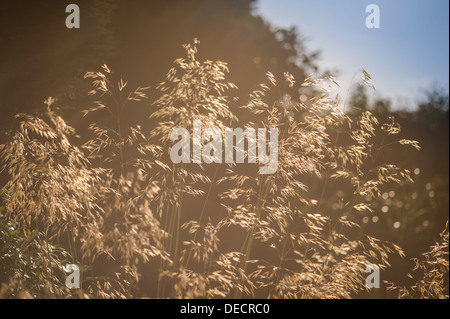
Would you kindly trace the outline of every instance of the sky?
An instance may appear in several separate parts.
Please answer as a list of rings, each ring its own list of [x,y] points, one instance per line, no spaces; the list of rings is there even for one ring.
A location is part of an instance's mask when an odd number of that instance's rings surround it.
[[[434,84],[448,91],[449,83],[449,0],[274,0],[259,0],[254,11],[275,27],[289,28],[295,25],[301,37],[306,38],[306,47],[312,51],[317,50],[321,52],[318,62],[320,69],[338,69],[337,77],[341,84],[340,94],[345,98],[352,79],[359,70],[365,69],[371,74],[376,91],[371,94],[371,98],[390,98],[395,108],[410,108],[424,97],[424,91]],[[366,28],[366,18],[371,13],[366,13],[366,7],[369,3],[378,5],[380,12],[380,28]],[[361,78],[357,74],[356,81]]]

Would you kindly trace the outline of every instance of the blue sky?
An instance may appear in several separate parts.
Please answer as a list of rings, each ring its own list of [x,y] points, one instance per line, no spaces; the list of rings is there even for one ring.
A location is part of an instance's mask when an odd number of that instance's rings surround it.
[[[340,93],[344,96],[355,72],[364,68],[372,75],[376,89],[371,98],[390,98],[396,108],[405,108],[415,104],[423,95],[423,90],[428,88],[434,83],[448,90],[449,82],[449,0],[443,0],[263,0],[259,0],[255,11],[273,25],[286,28],[296,26],[301,36],[307,39],[306,46],[310,51],[318,49],[322,52],[318,65],[323,69],[339,69],[338,80],[342,83]],[[380,7],[380,29],[368,29],[365,24],[366,17],[370,14],[365,12],[366,6],[372,3]]]

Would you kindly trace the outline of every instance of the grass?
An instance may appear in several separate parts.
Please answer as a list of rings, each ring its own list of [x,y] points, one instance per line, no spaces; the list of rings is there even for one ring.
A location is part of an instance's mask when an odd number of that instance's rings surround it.
[[[19,249],[29,260],[14,259],[16,270],[0,290],[0,297],[22,297],[133,298],[145,296],[163,298],[230,298],[234,297],[293,298],[353,298],[365,292],[366,265],[376,264],[383,270],[390,266],[389,261],[392,255],[405,256],[399,246],[367,235],[360,229],[361,219],[374,213],[366,197],[376,198],[411,181],[409,170],[383,160],[386,152],[399,152],[406,147],[420,148],[417,142],[402,138],[399,124],[393,120],[383,124],[367,110],[355,118],[344,112],[338,99],[329,97],[327,91],[338,82],[333,78],[317,79],[310,77],[300,84],[287,72],[280,80],[268,72],[268,83],[259,85],[240,106],[241,119],[236,116],[236,105],[229,96],[237,86],[226,80],[227,65],[219,61],[196,61],[198,40],[191,44],[184,45],[186,56],[175,61],[165,80],[158,87],[161,96],[153,102],[151,118],[159,122],[147,132],[141,126],[127,127],[122,121],[123,113],[132,111],[132,103],[142,103],[147,97],[145,88],[130,89],[127,82],[117,78],[106,65],[100,72],[88,72],[84,78],[92,80],[93,107],[82,112],[88,122],[91,112],[102,112],[111,119],[112,126],[90,123],[91,139],[78,147],[75,130],[53,111],[56,101],[50,97],[46,102],[48,111],[43,116],[19,115],[21,122],[13,137],[0,148],[1,168],[9,177],[2,194],[5,210],[1,213],[5,223],[27,247]],[[192,131],[193,119],[202,121],[204,127],[219,128],[223,133],[225,127],[277,128],[279,133],[279,161],[277,173],[270,175],[258,175],[259,164],[173,164],[169,157],[171,129],[181,127]],[[448,227],[439,243],[416,264],[424,279],[410,287],[389,286],[400,297],[448,298]],[[64,287],[63,265],[70,262],[80,265],[83,277],[81,289],[71,291]],[[304,103],[293,97],[300,87],[309,90],[310,97]],[[370,75],[364,70],[361,83],[372,87]],[[337,184],[351,191],[336,198]],[[149,277],[151,285],[142,285],[143,279]],[[28,232],[26,240],[19,237],[23,232]],[[18,244],[8,242],[9,248]]]

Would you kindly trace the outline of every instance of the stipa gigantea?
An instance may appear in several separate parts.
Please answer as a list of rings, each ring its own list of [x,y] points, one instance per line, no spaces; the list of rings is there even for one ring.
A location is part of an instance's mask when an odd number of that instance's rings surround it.
[[[400,287],[394,283],[388,282],[388,289],[394,292],[398,298],[407,299],[449,299],[449,241],[448,220],[446,226],[440,235],[440,239],[426,252],[422,254],[421,258],[417,258],[413,259],[415,265],[408,277],[414,279],[415,285]]]
[[[74,131],[52,111],[50,99],[46,118],[25,116],[17,133],[0,151],[4,170],[11,176],[4,195],[8,220],[18,229],[35,229],[39,235],[35,242],[47,249],[37,258],[47,265],[55,265],[66,257],[86,265],[111,264],[109,272],[97,270],[84,280],[83,291],[97,298],[138,297],[143,265],[153,265],[159,275],[157,297],[203,298],[253,296],[279,298],[350,298],[365,290],[365,267],[375,262],[382,270],[389,266],[389,254],[402,253],[399,247],[364,234],[359,228],[360,218],[376,211],[364,200],[366,196],[377,197],[395,184],[410,179],[409,172],[385,160],[383,154],[393,147],[419,147],[417,142],[399,138],[400,128],[394,119],[382,124],[369,112],[362,112],[356,119],[341,110],[338,99],[329,98],[329,92],[335,78],[315,79],[311,77],[299,84],[291,74],[285,73],[282,82],[268,72],[268,84],[262,84],[252,94],[243,108],[252,120],[238,125],[245,128],[279,128],[278,169],[273,175],[259,175],[256,167],[229,164],[224,175],[218,168],[211,176],[205,164],[173,164],[168,157],[171,129],[182,127],[191,131],[192,119],[198,119],[207,127],[223,129],[237,122],[226,93],[236,86],[226,80],[227,66],[221,61],[196,61],[197,42],[184,46],[187,56],[177,60],[160,87],[161,97],[152,104],[158,109],[150,117],[161,121],[151,132],[143,132],[140,126],[128,128],[121,120],[131,103],[145,99],[145,88],[129,89],[127,82],[115,79],[107,65],[99,72],[88,72],[85,77],[93,80],[93,90],[89,93],[96,98],[95,106],[83,113],[106,112],[112,117],[113,127],[91,123],[93,137],[79,149],[70,142]],[[206,218],[207,202],[217,185],[227,188],[220,194],[221,206],[213,220]],[[61,296],[70,294],[57,281],[55,272],[49,272],[47,281],[48,295]],[[220,245],[235,227],[243,230],[240,247],[231,249]],[[297,100],[290,91],[299,87],[316,87],[308,100]],[[188,217],[182,201],[189,197],[199,201],[195,213]],[[346,191],[336,199],[333,183],[339,183]],[[432,296],[446,296],[445,291],[434,287]],[[372,83],[368,73],[363,73],[363,82]],[[434,249],[428,262],[433,262],[434,252],[446,257]],[[60,251],[54,245],[61,244]]]
[[[235,88],[235,85],[225,80],[225,73],[229,71],[225,63],[218,61],[197,61],[196,56],[198,40],[194,40],[192,44],[184,45],[187,57],[175,60],[175,67],[169,70],[165,81],[158,86],[162,96],[153,104],[158,108],[150,117],[163,120],[150,132],[150,138],[154,144],[159,144],[169,151],[171,143],[170,134],[173,128],[184,128],[192,131],[192,120],[199,120],[208,127],[223,129],[229,123],[236,120],[235,116],[230,112],[226,95],[227,90]],[[164,224],[164,229],[170,234],[164,245],[170,254],[172,261],[168,263],[162,261],[160,269],[173,268],[177,272],[179,265],[181,220],[183,197],[188,196],[199,197],[205,194],[200,185],[211,183],[210,178],[204,174],[204,169],[202,165],[174,165],[168,158],[168,153],[160,153],[153,166],[144,162],[144,168],[151,178],[159,182],[161,187],[161,192],[155,197],[156,209]],[[167,282],[163,277],[171,272],[161,272],[158,294],[163,294]],[[204,208],[199,214],[199,221],[203,219]],[[142,151],[147,152],[148,146],[143,146]],[[153,171],[148,172],[149,167],[153,167]]]
[[[377,155],[370,153],[373,145],[369,139],[374,136],[376,125],[380,131],[379,122],[369,113],[364,113],[359,121],[353,124],[351,119],[337,108],[335,101],[324,95],[312,99],[310,105],[294,102],[285,95],[271,105],[264,102],[263,97],[269,86],[263,85],[260,90],[253,93],[251,101],[246,107],[256,115],[262,115],[262,125],[280,127],[279,152],[280,161],[278,171],[272,176],[250,176],[242,177],[237,173],[224,177],[221,181],[233,181],[237,186],[222,194],[224,198],[241,199],[242,205],[227,208],[231,213],[227,222],[231,225],[240,225],[248,233],[241,250],[245,257],[240,261],[244,270],[251,264],[253,270],[248,278],[261,288],[269,288],[271,297],[347,298],[365,288],[363,277],[365,265],[377,261],[383,269],[387,264],[388,254],[396,251],[402,254],[399,247],[368,237],[364,239],[349,239],[343,229],[358,226],[352,215],[355,209],[364,211],[369,206],[357,202],[360,196],[369,192],[379,194],[378,189],[391,181],[398,182],[409,177],[409,172],[398,168],[394,165],[374,165]],[[326,182],[318,199],[311,198],[307,185],[311,178],[321,178],[324,173],[335,178],[340,177],[350,182],[354,189],[354,198],[342,205],[341,213],[332,216],[324,203]],[[265,243],[277,253],[278,262],[263,260],[251,259],[253,240]],[[346,145],[340,142],[331,134],[337,129],[349,137],[345,140],[350,142]],[[303,85],[327,83],[322,80],[309,81]],[[269,73],[272,86],[278,86],[275,78]],[[371,175],[375,171],[379,173],[375,177]],[[240,296],[240,291],[234,296]]]
[[[76,132],[51,110],[55,101],[51,97],[46,101],[47,111],[44,118],[20,114],[21,121],[18,130],[9,142],[0,147],[0,157],[3,164],[1,169],[8,173],[9,179],[4,188],[4,198],[7,217],[14,227],[22,231],[34,232],[35,236],[32,242],[39,247],[37,255],[37,263],[44,265],[48,271],[51,284],[44,284],[57,296],[65,292],[63,284],[55,280],[56,274],[62,275],[61,267],[64,260],[80,264],[83,256],[77,256],[78,247],[85,243],[86,234],[99,234],[96,221],[102,212],[102,208],[98,204],[98,199],[108,191],[100,182],[100,176],[104,173],[104,169],[91,169],[88,161],[81,150],[69,141]],[[39,288],[35,294],[45,294]]]
[[[148,179],[144,174],[142,169],[143,163],[150,164],[148,160],[138,155],[145,152],[140,148],[145,146],[147,151],[157,152],[161,150],[149,144],[139,125],[128,129],[123,127],[122,118],[123,113],[129,111],[131,102],[138,102],[146,98],[146,88],[129,89],[123,79],[115,80],[112,72],[105,64],[100,72],[88,72],[85,77],[92,79],[93,88],[89,94],[98,98],[94,107],[84,111],[85,116],[91,112],[106,110],[112,118],[115,126],[109,127],[92,123],[90,128],[96,136],[82,146],[89,152],[91,158],[109,167],[108,173],[103,182],[113,191],[101,199],[104,213],[99,222],[100,236],[90,235],[84,247],[93,256],[101,256],[112,264],[114,276],[105,282],[93,281],[87,291],[99,297],[135,297],[140,278],[139,267],[151,261],[155,256],[167,261],[169,255],[164,251],[163,242],[167,236],[166,232],[161,228],[159,220],[154,215],[150,207],[150,202],[154,200],[154,196],[159,193],[160,189],[156,182]],[[125,153],[135,155],[133,158],[125,157]]]

